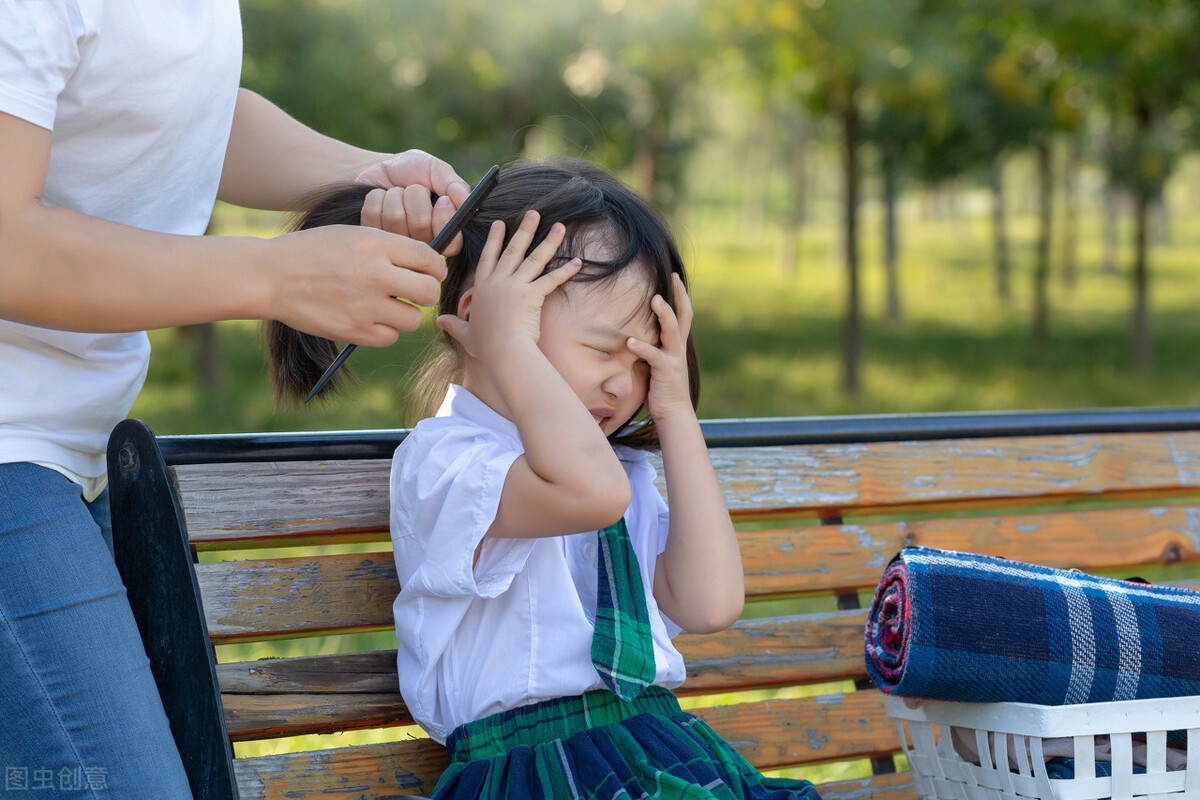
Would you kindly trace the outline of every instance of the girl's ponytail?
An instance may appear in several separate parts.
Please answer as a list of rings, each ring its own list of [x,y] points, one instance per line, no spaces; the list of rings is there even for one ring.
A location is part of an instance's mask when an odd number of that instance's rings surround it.
[[[264,323],[264,331],[275,401],[278,406],[287,400],[299,400],[305,397],[336,356],[338,349],[336,343],[331,340],[298,331],[278,321],[271,320]],[[359,226],[363,202],[373,187],[359,184],[347,184],[327,188],[306,204],[309,210],[301,214],[289,229],[294,231],[339,224]],[[338,391],[348,380],[348,370],[344,367],[319,396]]]

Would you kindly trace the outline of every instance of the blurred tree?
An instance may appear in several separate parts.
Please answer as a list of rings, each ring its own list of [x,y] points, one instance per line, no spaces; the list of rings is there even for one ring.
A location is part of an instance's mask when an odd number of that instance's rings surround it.
[[[856,398],[860,389],[861,336],[862,332],[859,210],[862,173],[861,151],[867,123],[879,113],[879,94],[896,69],[894,54],[905,46],[903,39],[915,0],[806,0],[802,3],[779,0],[724,0],[711,6],[709,22],[724,33],[722,43],[740,50],[750,69],[767,87],[778,87],[816,116],[829,118],[837,128],[842,162],[842,233],[846,280],[846,301],[843,328],[843,355],[842,386],[847,394]]]
[[[719,61],[727,67],[726,89],[745,97],[757,120],[751,126],[745,170],[741,176],[744,216],[752,229],[758,216],[764,217],[771,186],[769,171],[774,165],[769,152],[760,152],[778,140],[785,167],[784,183],[788,194],[782,228],[779,261],[781,274],[793,276],[799,258],[801,229],[807,215],[807,147],[814,125],[805,101],[812,88],[797,41],[801,17],[796,3],[785,0],[716,0],[705,5],[703,21],[712,34]],[[773,131],[763,130],[764,125],[772,125]]]
[[[894,53],[905,48],[905,40],[915,8],[915,0],[806,0],[793,38],[807,79],[806,102],[817,112],[830,115],[839,124],[843,165],[843,231],[847,297],[843,335],[843,389],[854,398],[860,390],[861,326],[861,305],[859,247],[859,212],[861,173],[861,146],[864,141],[864,115],[868,121],[878,114],[882,98],[895,83]]]
[[[244,35],[243,85],[260,92],[301,121],[331,136],[369,148],[385,150],[397,149],[405,132],[398,119],[398,108],[380,100],[378,86],[391,86],[386,65],[376,57],[363,16],[317,0],[247,0],[241,3]]]
[[[886,55],[886,64],[877,70],[874,88],[868,96],[864,141],[873,144],[878,152],[883,213],[883,255],[887,317],[896,322],[902,317],[901,289],[898,264],[900,234],[897,208],[901,181],[913,168],[919,144],[926,136],[930,126],[937,125],[938,115],[945,105],[945,93],[949,80],[938,54],[943,48],[937,29],[918,17],[916,13],[896,14],[892,21],[897,39]]]
[[[1062,14],[1054,33],[1061,49],[1077,57],[1089,70],[1097,93],[1112,119],[1106,165],[1114,182],[1128,191],[1133,199],[1134,235],[1132,342],[1133,363],[1142,370],[1150,368],[1152,357],[1152,343],[1149,325],[1149,228],[1151,207],[1161,198],[1165,182],[1174,169],[1185,142],[1191,117],[1183,112],[1200,82],[1200,47],[1196,46],[1200,27],[1200,4],[1195,0],[1143,0],[1133,5],[1115,0],[1079,0],[1060,10]]]
[[[604,0],[594,29],[583,33],[586,44],[607,55],[607,85],[619,89],[625,97],[620,117],[608,117],[606,134],[621,143],[631,168],[634,186],[664,209],[673,210],[681,200],[686,164],[703,126],[697,100],[708,89],[701,79],[708,60],[712,57],[715,40],[712,31],[703,24],[699,0]]]
[[[1036,160],[1038,228],[1035,248],[1033,338],[1043,342],[1049,333],[1048,286],[1053,189],[1051,147],[1054,132],[1079,125],[1063,99],[1071,85],[1052,45],[1046,41],[1041,29],[1049,12],[1037,2],[1021,0],[970,0],[964,3],[945,0],[923,0],[919,25],[936,44],[926,55],[940,63],[950,82],[942,105],[930,108],[926,137],[921,144],[920,173],[925,180],[934,182],[976,171],[982,173],[991,195],[996,295],[1004,305],[1011,301],[1011,257],[1008,243],[1004,167],[1009,156],[1015,149],[1031,148]]]

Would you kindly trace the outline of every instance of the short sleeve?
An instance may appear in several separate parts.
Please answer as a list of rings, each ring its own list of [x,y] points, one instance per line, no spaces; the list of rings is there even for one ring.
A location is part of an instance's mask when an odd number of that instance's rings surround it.
[[[74,3],[63,0],[3,0],[0,4],[0,111],[50,130],[54,127],[58,98],[80,61],[78,38],[83,32],[80,16]]]
[[[523,452],[510,443],[470,434],[424,435],[416,430],[398,449],[393,463],[391,509],[393,547],[400,581],[403,588],[422,594],[444,597],[468,596],[493,598],[508,589],[515,575],[522,570],[536,540],[528,539],[483,538],[496,516],[504,484],[510,467]],[[475,551],[482,540],[480,559],[475,563]]]

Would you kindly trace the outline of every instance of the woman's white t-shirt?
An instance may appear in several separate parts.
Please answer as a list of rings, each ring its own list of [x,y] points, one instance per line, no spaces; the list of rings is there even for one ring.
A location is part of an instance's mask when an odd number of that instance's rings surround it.
[[[210,217],[228,141],[241,66],[241,27],[237,0],[0,0],[0,111],[52,131],[52,147],[42,202],[137,228],[175,234],[202,235]],[[144,380],[150,348],[145,333],[99,334],[60,332],[0,319],[0,462],[44,461],[86,478],[104,474],[104,451],[111,428],[127,414]]]
[[[441,743],[456,726],[502,711],[546,699],[577,695],[603,686],[590,660],[597,587],[597,531],[557,537],[514,539],[483,537],[494,519],[508,469],[524,451],[515,425],[460,386],[452,386],[436,417],[421,421],[395,452],[391,478],[391,534],[401,590],[393,606],[398,639],[398,670],[401,693],[416,721]],[[641,451],[617,448],[631,483],[632,499],[624,518],[640,564],[654,641],[655,683],[672,689],[685,679],[683,658],[670,640],[681,630],[658,610],[652,589],[657,556],[664,550],[668,531],[667,507],[654,484],[655,471]],[[483,541],[478,563],[473,564],[475,549]]]

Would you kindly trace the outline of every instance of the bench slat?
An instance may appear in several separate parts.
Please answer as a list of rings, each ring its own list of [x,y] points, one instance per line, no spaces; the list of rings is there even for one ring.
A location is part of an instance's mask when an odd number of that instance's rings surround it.
[[[868,778],[848,780],[820,785],[818,789],[823,800],[918,800],[911,773],[907,772],[894,773],[878,775]]]
[[[892,753],[898,748],[893,725],[887,717],[882,695],[872,691],[804,699],[742,704],[693,711],[722,734],[742,755],[761,770],[846,758],[858,758]],[[427,738],[395,743],[339,748],[333,750],[240,759],[234,763],[243,800],[280,797],[299,799],[337,792],[364,792],[399,786],[413,793],[428,793],[447,764],[444,748]]]
[[[398,794],[429,794],[449,762],[444,748],[428,738],[396,743],[344,747],[324,750],[236,759],[234,765],[240,800],[316,800],[333,796],[395,798]]]
[[[374,553],[309,557],[200,563],[195,566],[210,636],[214,643],[349,631],[383,630],[392,627],[391,606],[399,589],[391,553]]]
[[[734,517],[829,516],[856,510],[941,504],[950,507],[1004,506],[1006,498],[1022,502],[1092,496],[1113,492],[1147,496],[1177,496],[1200,489],[1200,432],[1029,437],[1007,439],[722,449],[709,451]],[[347,541],[387,538],[387,461],[332,461],[176,466],[192,543],[199,549],[310,542],[336,532]]]
[[[746,531],[739,534],[746,576],[746,592],[749,599],[837,590],[848,592],[875,587],[888,560],[907,543],[1002,555],[1009,559],[1090,570],[1200,560],[1200,506],[1104,510],[786,529],[771,531]],[[383,630],[392,627],[391,605],[399,588],[388,552],[314,557],[204,563],[196,565],[209,629],[215,643],[308,634],[338,630]],[[276,610],[270,616],[260,613],[268,605]]]
[[[818,762],[880,756],[895,752],[899,747],[894,726],[887,714],[884,695],[875,689],[805,698],[744,703],[697,710],[692,712],[712,726],[749,761],[761,770]]]
[[[222,696],[227,729],[231,742],[246,741],[310,734],[325,734],[345,731],[415,724],[398,691],[379,693],[327,694],[299,694],[275,693],[268,695],[240,694]]]
[[[1200,561],[1200,506],[1167,506],[960,518],[746,532],[738,537],[746,575],[747,597],[871,589],[877,585],[889,560],[905,545],[921,545],[965,552],[977,552],[1054,567],[1095,570]]]
[[[235,763],[241,800],[265,800],[284,796],[290,800],[318,800],[343,793],[371,798],[393,798],[398,787],[404,793],[429,792],[446,763],[444,753],[438,761],[439,747],[428,741],[418,749],[402,744],[404,756],[389,757],[385,746],[368,746],[241,759]],[[910,772],[900,772],[818,785],[818,791],[824,800],[913,800],[917,799]],[[426,778],[424,783],[408,769],[415,754],[418,758],[417,771]]]
[[[399,693],[394,650],[356,654],[305,657],[222,664],[217,669],[229,734],[236,741],[327,732],[343,729],[410,723],[411,718]],[[677,641],[687,663],[688,679],[678,693],[683,697],[793,684],[867,677],[862,655],[865,609],[812,615],[741,621],[728,630],[707,636],[683,635]]]
[[[367,652],[283,658],[267,658],[255,661],[219,663],[216,668],[219,685],[227,701],[234,695],[287,693],[338,694],[398,692],[396,650],[381,650]]]

